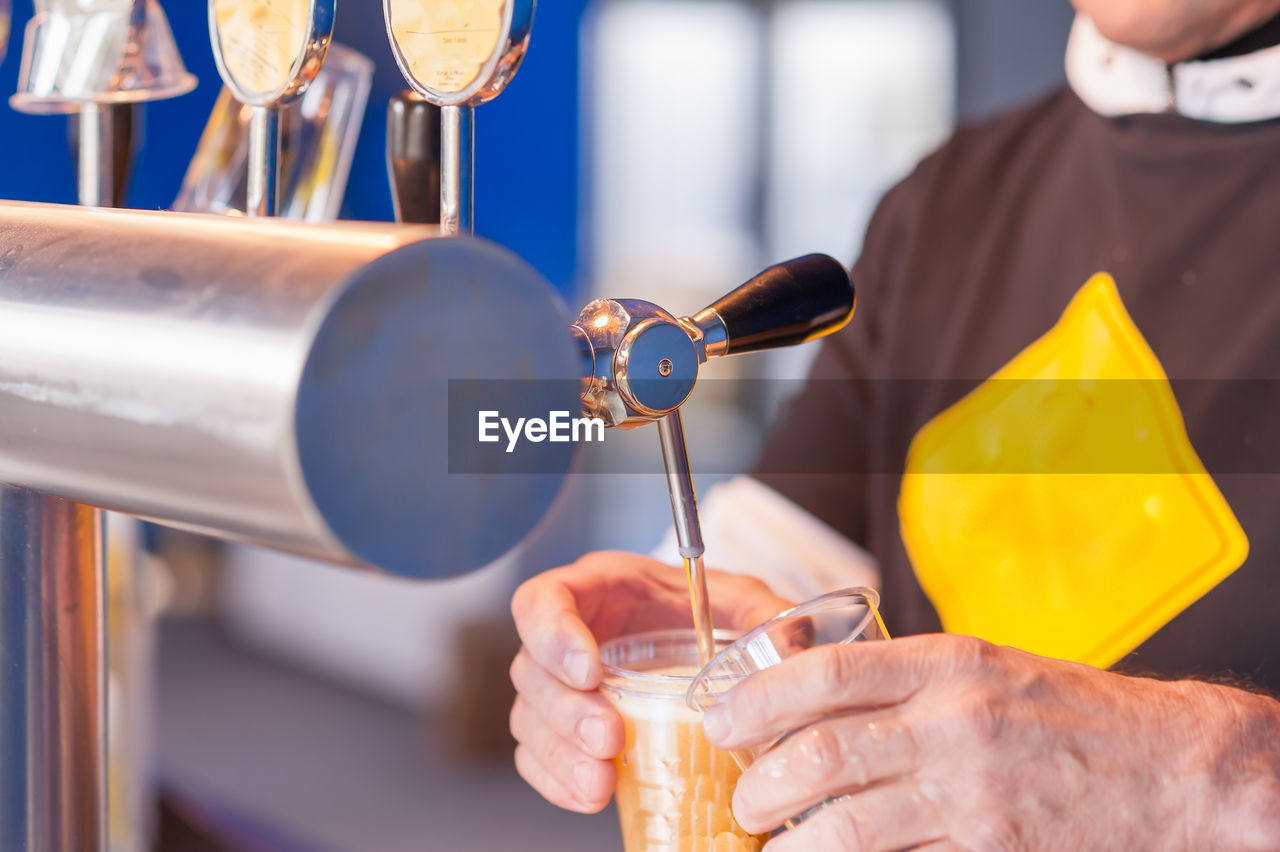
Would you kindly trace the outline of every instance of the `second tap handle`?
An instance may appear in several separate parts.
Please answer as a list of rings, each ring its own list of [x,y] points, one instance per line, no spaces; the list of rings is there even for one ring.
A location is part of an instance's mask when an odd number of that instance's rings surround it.
[[[827,255],[811,254],[770,267],[690,319],[704,331],[708,356],[731,355],[796,345],[833,332],[844,326],[853,315],[856,300],[853,282],[842,264]]]
[[[392,98],[388,107],[387,146],[387,162],[396,222],[419,224],[438,224],[440,220],[440,109],[412,92],[406,91]]]

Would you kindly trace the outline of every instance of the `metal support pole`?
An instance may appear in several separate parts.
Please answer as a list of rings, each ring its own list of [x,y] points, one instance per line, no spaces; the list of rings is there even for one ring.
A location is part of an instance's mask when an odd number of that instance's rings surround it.
[[[104,566],[101,515],[98,510],[34,492],[2,487],[0,491],[0,753],[0,845],[7,852],[100,852],[105,849],[106,829]]]
[[[5,704],[23,708],[24,715],[1,726],[6,736],[0,749],[0,836],[2,848],[38,852],[66,849],[105,850],[107,834],[106,629],[104,516],[102,510],[29,491],[0,487],[0,654],[22,662],[0,672],[0,693]],[[116,185],[116,106],[87,103],[80,108],[77,141],[77,187],[79,204],[88,207],[115,207],[124,188]]]
[[[110,105],[86,104],[81,107],[78,146],[78,197],[80,205],[91,207],[114,207],[116,200],[114,157],[114,108]]]
[[[446,106],[441,109],[442,145],[441,182],[441,230],[445,235],[470,234],[474,232],[473,210],[474,206],[474,131],[475,111],[473,106]]]
[[[248,158],[246,214],[253,217],[277,216],[279,212],[279,189],[281,146],[281,111],[275,107],[255,106],[251,109]]]

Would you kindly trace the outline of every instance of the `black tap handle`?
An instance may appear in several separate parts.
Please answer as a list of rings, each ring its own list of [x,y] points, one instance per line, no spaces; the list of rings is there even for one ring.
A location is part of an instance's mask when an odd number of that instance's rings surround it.
[[[829,334],[843,327],[853,315],[856,303],[854,286],[847,270],[836,260],[826,255],[811,254],[770,267],[709,307],[722,319],[728,341],[723,354],[730,355],[791,346]]]
[[[440,110],[413,92],[406,91],[391,98],[388,108],[387,139],[387,162],[397,223],[438,224],[440,220]]]

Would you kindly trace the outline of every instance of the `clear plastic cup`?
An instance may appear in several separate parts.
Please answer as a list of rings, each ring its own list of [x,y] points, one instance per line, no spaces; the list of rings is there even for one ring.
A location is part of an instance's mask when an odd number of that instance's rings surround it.
[[[310,222],[327,222],[338,218],[372,84],[374,65],[365,55],[338,43],[330,44],[326,61],[301,98],[282,107],[281,217]],[[252,107],[237,103],[225,86],[216,102],[172,209],[180,211],[243,215],[246,207],[249,121]]]
[[[10,99],[11,106],[19,111],[38,114],[76,112],[82,105],[147,102],[179,96],[193,90],[197,80],[186,70],[164,12],[156,0],[35,0],[34,14],[26,28],[17,92]]]
[[[606,673],[600,690],[621,713],[625,727],[625,747],[617,760],[618,778],[616,797],[625,852],[759,852],[767,837],[752,836],[737,824],[731,813],[731,799],[741,768],[728,753],[712,748],[703,736],[700,714],[686,704],[686,695],[698,670],[697,643],[693,630],[674,630],[641,634],[612,640],[600,648]],[[727,647],[733,636],[717,631],[717,646]]]
[[[889,639],[889,635],[878,612],[879,595],[871,588],[852,588],[830,593],[798,605],[777,615],[743,635],[723,649],[691,680],[685,696],[686,706],[692,710],[703,711],[748,677],[817,646]],[[730,753],[739,767],[743,771],[756,759],[787,737],[790,732],[770,742]],[[807,813],[785,823],[789,828],[802,820]]]

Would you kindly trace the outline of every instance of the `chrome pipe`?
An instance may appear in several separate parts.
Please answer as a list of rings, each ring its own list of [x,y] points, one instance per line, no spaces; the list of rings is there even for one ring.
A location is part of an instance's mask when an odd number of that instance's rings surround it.
[[[690,594],[692,620],[699,651],[699,663],[704,666],[709,664],[715,655],[714,627],[707,588],[704,558],[705,548],[702,536],[694,487],[680,409],[678,407],[657,420],[660,444],[680,555],[685,562],[686,578]]]
[[[678,408],[657,420],[660,444],[672,510],[679,551],[682,558],[691,559],[705,555],[705,548],[700,527],[696,498],[680,410]]]
[[[248,135],[248,154],[246,212],[250,217],[273,217],[279,215],[279,185],[281,169],[281,109],[269,106],[252,106]]]
[[[475,110],[472,105],[446,106],[441,108],[441,209],[440,220],[442,231],[449,235],[474,233],[474,132]]]
[[[406,576],[435,577],[465,573],[502,556],[537,522],[556,494],[564,472],[504,477],[449,469],[449,386],[452,379],[560,380],[577,375],[579,358],[555,294],[529,266],[500,248],[476,239],[440,239],[437,228],[366,224],[326,226],[196,215],[0,202],[0,481],[179,527],[346,564],[371,565]],[[547,383],[548,410],[575,408],[576,388]]]
[[[106,848],[106,777],[104,581],[101,513],[95,509],[25,490],[0,486],[0,649],[4,653],[0,673],[0,836],[0,848],[17,852],[100,852]]]
[[[78,198],[79,204],[89,207],[114,207],[116,202],[114,151],[114,109],[112,105],[90,103],[80,106],[77,153],[78,168],[77,172]]]
[[[106,683],[107,673],[105,577],[106,571],[105,517],[101,509],[27,491],[3,489],[8,498],[0,509],[0,526],[6,535],[25,536],[39,535],[48,545],[45,557],[26,567],[54,581],[54,593],[33,583],[27,584],[28,610],[47,620],[67,619],[44,634],[39,668],[22,682],[10,684],[0,695],[23,696],[25,705],[39,707],[38,717],[49,722],[95,708],[96,719],[80,718],[81,735],[61,736],[59,748],[28,755],[27,779],[48,775],[72,780],[59,787],[31,784],[26,812],[39,815],[40,824],[27,826],[27,844],[13,847],[30,851],[78,848],[99,852],[105,849],[107,837],[107,771],[108,761]],[[81,106],[76,138],[78,201],[84,207],[115,207],[121,201],[124,187],[116,185],[117,105],[88,103]],[[8,576],[25,568],[0,556],[0,575]],[[97,547],[88,547],[83,530],[91,530]],[[14,779],[6,779],[6,796],[12,796]],[[5,747],[0,756],[6,763],[13,751]],[[71,595],[71,601],[58,601],[58,591]],[[62,645],[70,635],[75,646],[71,650]],[[54,684],[52,692],[40,685]]]

